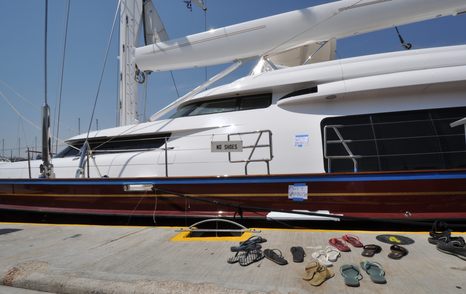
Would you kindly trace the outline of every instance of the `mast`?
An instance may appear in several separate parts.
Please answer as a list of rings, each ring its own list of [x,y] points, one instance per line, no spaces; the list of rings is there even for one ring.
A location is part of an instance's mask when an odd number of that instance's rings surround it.
[[[120,8],[120,30],[119,63],[119,114],[118,125],[121,126],[137,123],[138,114],[137,111],[137,94],[138,86],[136,80],[135,48],[137,43],[137,39],[142,18],[142,4],[143,0],[122,0]]]
[[[48,104],[47,97],[47,33],[48,11],[48,0],[45,0],[45,22],[44,45],[44,105],[42,109],[42,160],[43,162],[40,166],[40,178],[53,178],[55,177],[51,160],[52,156],[51,151],[50,122],[50,108]]]

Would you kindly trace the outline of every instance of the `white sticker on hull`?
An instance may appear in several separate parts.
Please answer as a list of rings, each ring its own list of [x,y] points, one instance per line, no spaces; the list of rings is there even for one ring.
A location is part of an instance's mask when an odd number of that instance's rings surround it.
[[[308,187],[306,184],[302,183],[295,183],[297,184],[289,185],[288,192],[288,198],[294,201],[303,201],[308,199]]]
[[[297,134],[296,136],[295,134],[294,146],[299,148],[303,147],[307,145],[309,141],[309,135],[307,134]]]

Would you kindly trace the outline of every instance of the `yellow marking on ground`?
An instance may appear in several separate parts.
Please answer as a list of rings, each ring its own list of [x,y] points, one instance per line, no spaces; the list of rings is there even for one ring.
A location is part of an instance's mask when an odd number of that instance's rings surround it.
[[[106,225],[84,224],[60,224],[42,223],[38,223],[16,222],[0,222],[0,225],[25,225],[29,226],[48,227],[94,227],[115,228],[152,228],[173,229],[177,229],[180,227],[178,226],[141,226],[133,225],[135,226],[127,225]]]
[[[245,232],[240,236],[233,236],[211,237],[189,237],[190,232],[186,231],[183,231],[171,238],[170,241],[175,242],[241,242],[246,240],[253,235],[249,232]]]

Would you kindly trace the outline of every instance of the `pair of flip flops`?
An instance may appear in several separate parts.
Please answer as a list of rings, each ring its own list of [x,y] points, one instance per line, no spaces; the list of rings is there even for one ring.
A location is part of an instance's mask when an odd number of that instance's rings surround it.
[[[283,256],[282,252],[278,249],[265,249],[264,252],[266,258],[280,265],[284,265],[288,264],[288,262]],[[293,257],[293,261],[296,263],[300,263],[304,261],[304,258],[305,254],[304,249],[300,246],[294,246],[296,247],[291,247],[290,251],[291,251]]]
[[[243,242],[240,242],[239,246],[233,246],[229,249],[233,252],[237,252],[234,256],[229,258],[227,261],[228,263],[233,264],[238,262],[242,266],[247,266],[255,262],[262,260],[265,256],[261,249],[263,247],[258,243],[263,243],[267,241],[267,240],[259,236],[253,236]]]
[[[408,250],[404,247],[397,245],[392,245],[390,248],[391,251],[388,255],[389,258],[393,259],[398,260],[407,255],[408,254]]]
[[[373,244],[369,244],[364,246],[363,247],[362,256],[368,257],[372,257],[376,254],[381,252],[382,250],[382,249],[379,245]]]
[[[242,266],[247,266],[255,262],[259,261],[263,259],[265,255],[264,254],[260,249],[256,249],[254,250],[242,251],[238,251],[234,256],[229,258],[227,262],[231,264],[238,263]]]
[[[306,265],[305,269],[305,273],[303,279],[304,280],[308,281],[310,285],[315,286],[319,286],[325,282],[327,280],[333,277],[334,277],[335,274],[325,266],[321,264],[317,261],[312,261]]]
[[[352,245],[353,247],[360,248],[364,246],[357,236],[347,234],[341,237],[341,239],[337,238],[332,238],[329,240],[329,244],[336,248],[340,251],[344,252],[348,252],[351,251],[350,247],[346,244],[348,243]]]
[[[357,265],[349,264],[340,266],[340,272],[344,279],[345,285],[352,287],[357,287],[360,285],[359,281],[363,278]],[[364,261],[360,263],[361,268],[368,274],[371,280],[375,283],[380,284],[384,284],[387,282],[385,278],[385,273],[381,265],[375,262]]]
[[[315,252],[313,252],[311,256],[317,260],[322,264],[328,267],[333,266],[333,262],[336,262],[338,258],[341,255],[340,252],[332,247],[329,246],[324,249],[326,250],[319,250]]]

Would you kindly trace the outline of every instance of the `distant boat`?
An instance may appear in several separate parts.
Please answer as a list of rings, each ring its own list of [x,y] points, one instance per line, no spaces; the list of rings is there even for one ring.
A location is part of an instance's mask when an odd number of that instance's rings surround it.
[[[339,1],[243,23],[170,41],[151,1],[125,0],[122,5],[121,49],[120,126],[79,135],[67,140],[68,147],[52,158],[54,177],[41,178],[40,160],[0,164],[0,209],[11,211],[29,211],[45,213],[209,218],[208,217],[308,220],[316,216],[422,220],[439,219],[466,220],[466,148],[464,127],[466,114],[466,45],[402,51],[334,60],[336,39],[398,25],[444,16],[462,14],[466,9],[464,0],[423,0]],[[142,72],[169,70],[234,62],[228,69],[152,116],[151,121],[140,123],[136,121],[137,76],[142,83],[146,77]],[[258,63],[250,75],[223,86],[207,89],[209,85],[240,65],[242,60],[258,57]],[[137,48],[135,32],[140,23],[144,23],[146,45]]]

